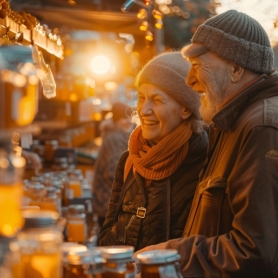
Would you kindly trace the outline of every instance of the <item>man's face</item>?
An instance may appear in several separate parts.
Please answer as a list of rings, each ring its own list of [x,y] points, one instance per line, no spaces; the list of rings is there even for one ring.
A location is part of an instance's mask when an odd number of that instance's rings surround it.
[[[197,93],[201,94],[201,100],[200,113],[202,117],[205,122],[210,123],[214,115],[218,112],[221,105],[229,95],[230,76],[229,73],[230,68],[229,65],[229,61],[222,58],[210,51],[209,51],[201,55],[187,59],[191,62],[191,68],[186,79],[187,85],[193,88]]]

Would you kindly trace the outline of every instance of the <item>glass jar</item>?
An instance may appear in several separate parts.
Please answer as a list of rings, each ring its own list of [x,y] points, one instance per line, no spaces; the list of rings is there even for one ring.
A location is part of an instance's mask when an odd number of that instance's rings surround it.
[[[53,160],[55,151],[58,149],[59,143],[57,140],[47,140],[46,142],[45,140],[44,155],[44,160],[47,162],[52,162]]]
[[[93,220],[93,214],[92,203],[92,199],[89,199],[85,200],[85,209],[86,215],[87,231],[87,235],[90,237],[92,235],[93,223],[94,225]]]
[[[71,251],[68,253],[66,258],[63,263],[64,269],[64,274],[63,278],[101,278],[102,266],[102,261],[101,254],[99,251],[95,250],[89,250],[85,251]]]
[[[25,162],[24,158],[20,157],[11,157],[9,148],[5,146],[0,146],[0,236],[5,236],[9,237],[14,236],[19,229],[23,226],[23,220],[20,208],[21,204],[21,200],[23,196],[23,191],[22,172],[24,168]]]
[[[23,272],[21,262],[21,256],[19,248],[19,246],[17,243],[17,238],[0,237],[0,277],[3,278],[23,278]]]
[[[68,211],[67,220],[68,220],[67,225],[67,240],[70,242],[79,242],[81,243],[85,241],[87,237],[87,229],[86,218],[85,209],[84,205],[71,205],[68,207]]]
[[[85,245],[79,244],[76,242],[63,242],[60,247],[60,249],[62,254],[63,260],[65,259],[67,255],[70,251],[75,251],[76,253],[76,251],[80,252],[81,251],[87,251],[87,247]]]
[[[40,206],[41,210],[49,210],[59,212],[57,213],[61,214],[61,207],[59,207],[59,201],[56,193],[56,189],[53,187],[47,187],[45,188],[47,193],[45,197],[43,198],[41,203]]]
[[[51,173],[47,172],[49,173],[44,173],[43,178],[43,182],[44,186],[48,187],[49,186],[50,186],[51,181],[52,177],[52,173]]]
[[[61,216],[62,201],[64,189],[63,188],[63,183],[61,179],[57,178],[56,177],[53,181],[52,179],[51,186],[54,187],[56,190],[57,199],[58,205],[59,213]]]
[[[108,246],[106,247],[102,247],[101,250],[102,256],[105,260],[103,270],[104,268],[104,272],[102,274],[102,278],[134,278],[135,276],[135,268],[133,256],[134,251],[134,247],[130,246]]]
[[[168,249],[166,250],[155,250],[143,252],[137,255],[136,258],[138,262],[137,263],[141,271],[141,278],[161,278],[165,277],[178,278],[182,278],[182,276],[179,269],[179,265],[178,261],[180,256],[176,250]]]
[[[16,238],[10,242],[9,247],[9,252],[6,256],[6,264],[9,268],[11,273],[11,278],[24,278],[24,267],[23,263],[21,259],[21,254],[20,247]],[[1,278],[3,277],[0,275]]]
[[[30,197],[31,199],[29,203],[29,206],[36,206],[40,207],[41,205],[42,199],[46,196],[47,192],[44,185],[38,182],[32,182],[29,187],[28,187],[24,193],[24,195]]]
[[[73,191],[73,198],[82,197],[83,193],[81,180],[79,179],[77,175],[73,174],[71,174],[68,181],[68,189]]]
[[[60,278],[62,271],[60,245],[62,241],[62,234],[56,229],[56,223],[59,216],[58,213],[47,211],[26,211],[28,210],[22,212],[25,222],[23,229],[17,234],[18,242],[21,249],[22,258],[21,259],[23,265],[24,273],[23,278]]]

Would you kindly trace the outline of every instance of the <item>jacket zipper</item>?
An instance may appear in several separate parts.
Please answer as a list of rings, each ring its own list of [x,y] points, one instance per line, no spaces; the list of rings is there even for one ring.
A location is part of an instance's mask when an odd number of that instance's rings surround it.
[[[124,243],[126,243],[126,235],[127,231],[129,228],[132,222],[136,216],[137,215],[132,215],[132,216],[129,221],[128,225],[125,227],[124,236]]]

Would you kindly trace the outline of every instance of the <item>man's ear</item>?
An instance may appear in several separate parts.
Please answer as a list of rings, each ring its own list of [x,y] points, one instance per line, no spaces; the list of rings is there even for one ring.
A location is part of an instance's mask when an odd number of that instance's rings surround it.
[[[231,65],[230,76],[231,82],[235,83],[239,82],[242,77],[244,72],[244,68],[237,64],[232,62]]]
[[[181,118],[184,120],[190,117],[192,113],[193,112],[191,112],[185,107],[181,107]]]

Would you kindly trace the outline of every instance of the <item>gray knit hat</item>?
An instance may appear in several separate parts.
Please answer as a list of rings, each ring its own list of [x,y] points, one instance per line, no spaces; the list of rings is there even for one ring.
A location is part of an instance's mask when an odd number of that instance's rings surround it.
[[[258,73],[269,73],[273,68],[274,60],[274,56],[267,33],[265,31],[258,21],[244,13],[239,12],[235,10],[229,10],[221,14],[215,16],[209,19],[199,26],[192,39],[192,43],[196,43],[201,44],[210,50],[216,53],[223,58],[236,63],[243,67]],[[189,47],[185,47],[182,51],[184,56],[192,57],[194,51]],[[204,49],[199,51],[199,54],[194,55],[196,56],[204,53]]]
[[[181,52],[167,52],[162,54],[155,57],[146,64],[138,74],[135,81],[135,85],[138,89],[141,84],[146,83],[152,84],[158,87],[173,98],[179,103],[183,105],[195,115],[197,119],[200,119],[199,109],[200,103],[200,96],[189,87],[185,84],[185,80],[190,68],[190,63],[182,57]]]

